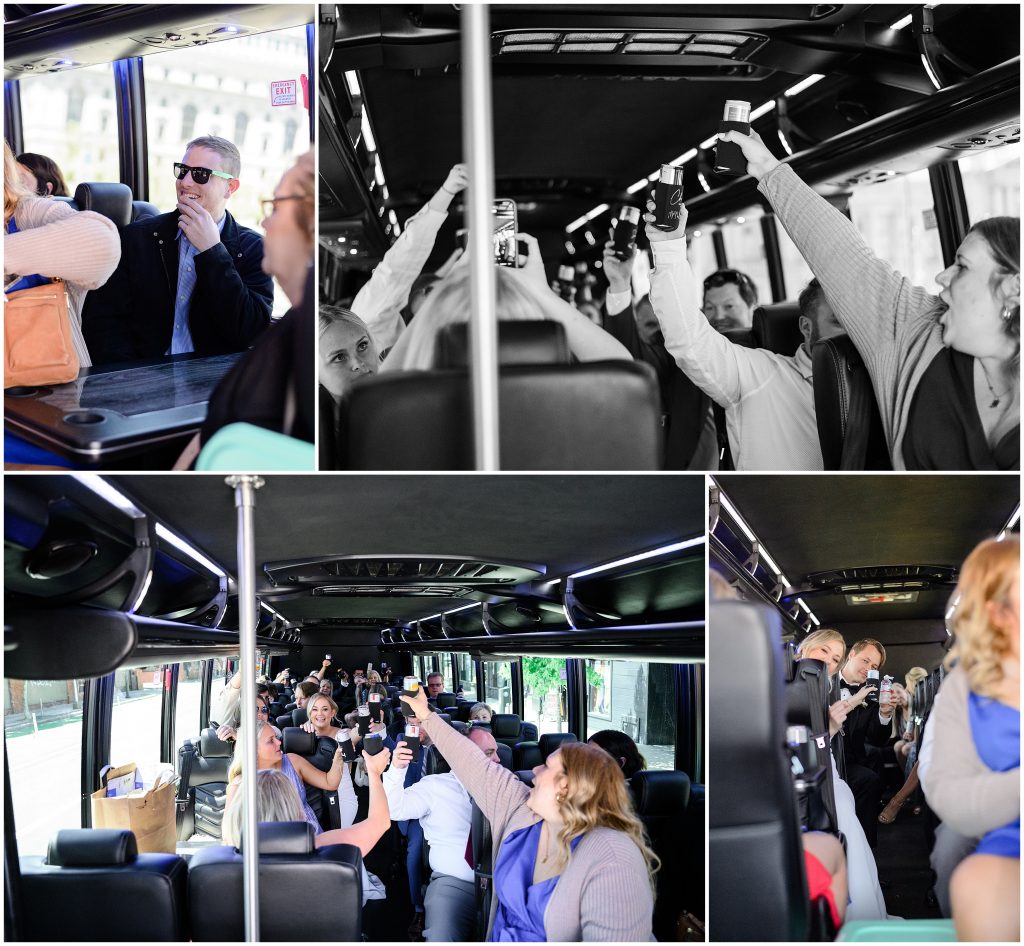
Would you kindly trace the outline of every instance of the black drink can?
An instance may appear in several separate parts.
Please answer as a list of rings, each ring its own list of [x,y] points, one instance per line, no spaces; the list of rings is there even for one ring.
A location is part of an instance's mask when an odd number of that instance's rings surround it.
[[[342,751],[345,762],[351,762],[355,760],[356,754],[352,741],[350,732],[346,729],[340,729],[336,737],[338,744]]]
[[[630,256],[631,246],[634,242],[640,217],[640,208],[629,206],[623,206],[620,210],[614,226],[613,237],[613,252],[616,258],[623,261],[627,260]]]
[[[373,722],[381,722],[383,716],[382,699],[379,693],[373,692],[368,695],[368,705],[370,713],[370,717]]]
[[[655,192],[655,219],[652,225],[657,229],[668,232],[674,231],[678,227],[682,205],[683,178],[684,168],[671,165],[662,164]]]
[[[418,694],[420,690],[420,684],[418,678],[411,676],[405,676],[404,681],[402,694],[411,698],[415,698]],[[415,715],[415,710],[408,706],[405,702],[401,702],[402,714],[407,717]]]
[[[725,176],[741,176],[747,173],[747,162],[738,144],[719,140],[716,145],[714,171]],[[724,115],[719,127],[719,132],[736,131],[746,135],[750,134],[750,103],[737,100],[728,100],[725,104]]]
[[[358,728],[360,735],[365,737],[369,732],[369,728],[371,720],[370,715],[370,710],[368,704],[362,704],[357,707],[357,716]]]
[[[412,761],[418,761],[420,754],[420,729],[419,725],[412,723],[407,723],[405,727],[403,739],[405,743],[413,753],[413,757]]]
[[[367,755],[375,755],[382,751],[383,747],[383,740],[380,734],[369,734],[363,741],[363,748]]]

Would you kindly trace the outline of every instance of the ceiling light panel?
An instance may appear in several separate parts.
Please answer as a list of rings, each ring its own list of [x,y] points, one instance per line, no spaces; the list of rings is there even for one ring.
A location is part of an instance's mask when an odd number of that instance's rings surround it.
[[[625,33],[619,32],[578,32],[566,34],[563,41],[567,43],[580,43],[603,42],[611,41],[618,42],[625,38]]]

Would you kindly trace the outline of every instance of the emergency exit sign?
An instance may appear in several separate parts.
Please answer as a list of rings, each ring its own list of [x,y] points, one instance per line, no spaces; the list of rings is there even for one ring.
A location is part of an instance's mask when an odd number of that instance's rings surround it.
[[[272,106],[287,106],[297,104],[297,81],[293,79],[288,80],[271,82],[271,102]]]

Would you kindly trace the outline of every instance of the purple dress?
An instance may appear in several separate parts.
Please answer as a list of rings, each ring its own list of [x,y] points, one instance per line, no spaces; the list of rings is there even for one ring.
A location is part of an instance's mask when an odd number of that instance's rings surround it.
[[[513,832],[504,840],[494,871],[494,887],[498,903],[490,939],[493,942],[546,942],[544,923],[545,910],[559,880],[559,875],[534,884],[532,880],[543,822],[539,821],[532,826]],[[570,849],[574,850],[581,839],[581,835],[570,841]]]
[[[282,754],[282,772],[287,775],[294,785],[297,791],[303,807],[305,819],[314,829],[315,836],[321,834],[323,830],[315,814],[306,800],[306,792],[304,783],[290,762],[287,754]]]

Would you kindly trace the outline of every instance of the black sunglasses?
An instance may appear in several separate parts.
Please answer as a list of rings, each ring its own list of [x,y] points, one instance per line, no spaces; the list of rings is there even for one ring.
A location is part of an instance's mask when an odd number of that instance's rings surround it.
[[[752,284],[750,278],[745,274],[739,271],[731,269],[718,270],[703,280],[704,289],[711,288],[717,288],[729,284],[734,284],[744,286]]]
[[[176,179],[183,180],[188,173],[191,172],[192,178],[195,183],[201,185],[207,184],[211,176],[217,177],[228,180],[234,180],[233,176],[225,172],[202,167],[192,167],[182,163],[174,163],[173,167]]]

